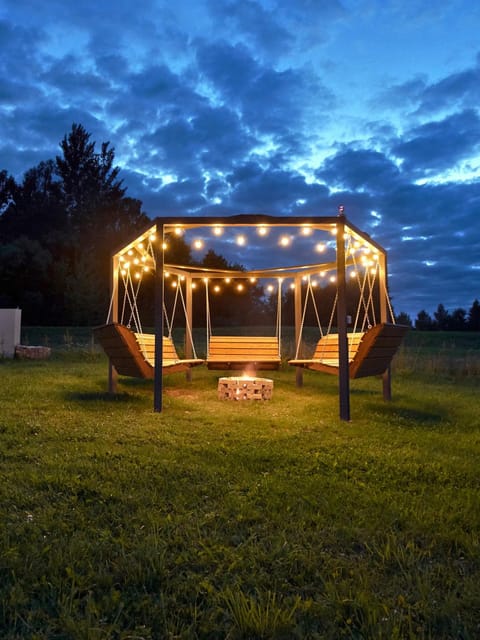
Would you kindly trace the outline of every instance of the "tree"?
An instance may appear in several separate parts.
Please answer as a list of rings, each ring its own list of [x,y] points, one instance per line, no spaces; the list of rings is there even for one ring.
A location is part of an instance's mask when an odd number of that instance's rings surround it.
[[[68,220],[71,232],[87,236],[100,229],[103,222],[101,214],[106,210],[110,210],[120,203],[126,191],[121,185],[122,181],[118,179],[119,167],[113,167],[114,149],[109,149],[109,142],[102,142],[100,154],[95,151],[95,142],[90,142],[90,135],[82,126],[74,123],[71,132],[65,136],[60,144],[64,157],[56,156],[56,169],[61,181],[61,186]]]
[[[437,329],[442,330],[449,330],[451,322],[451,317],[449,313],[445,308],[443,304],[439,304],[436,311],[434,312],[435,324]]]
[[[449,329],[456,331],[461,331],[465,330],[467,323],[466,319],[467,313],[465,309],[461,308],[456,308],[452,313],[450,317]]]
[[[417,315],[415,322],[415,328],[418,330],[431,330],[435,328],[435,324],[428,312],[422,309]]]
[[[399,324],[408,326],[412,327],[413,325],[412,321],[410,317],[407,313],[404,312],[400,312],[396,317],[396,322]]]
[[[475,299],[468,313],[467,328],[472,331],[480,331],[480,303],[478,299]]]

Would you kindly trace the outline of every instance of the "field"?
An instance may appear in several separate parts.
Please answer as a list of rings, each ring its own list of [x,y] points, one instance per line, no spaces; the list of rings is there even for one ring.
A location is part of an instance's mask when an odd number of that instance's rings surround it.
[[[393,402],[383,403],[379,379],[352,381],[351,423],[338,420],[337,379],[307,371],[302,388],[295,388],[295,371],[286,366],[270,375],[274,380],[273,399],[267,402],[230,402],[217,400],[216,387],[220,372],[195,369],[191,383],[180,373],[165,378],[164,412],[153,414],[151,383],[122,378],[115,398],[106,394],[106,359],[92,343],[89,330],[25,329],[22,341],[28,344],[49,344],[54,349],[50,361],[0,361],[0,518],[0,637],[7,639],[256,639],[475,639],[480,637],[480,514],[478,461],[480,454],[480,335],[411,332],[393,364]]]

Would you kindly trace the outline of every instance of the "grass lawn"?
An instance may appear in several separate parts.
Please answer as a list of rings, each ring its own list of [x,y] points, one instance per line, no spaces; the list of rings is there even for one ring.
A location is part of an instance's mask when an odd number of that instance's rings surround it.
[[[258,639],[480,639],[480,419],[479,415],[480,337],[412,334],[394,363],[393,402],[383,403],[379,379],[352,381],[351,423],[338,420],[337,378],[306,371],[302,389],[295,388],[295,371],[288,367],[268,375],[275,380],[272,401],[229,402],[217,400],[218,373],[197,367],[189,384],[182,373],[166,377],[163,414],[152,413],[152,383],[121,378],[118,395],[111,399],[106,393],[106,358],[87,343],[80,348],[71,332],[58,350],[55,346],[49,361],[0,361],[0,637],[7,639]],[[33,331],[29,344],[41,343]]]

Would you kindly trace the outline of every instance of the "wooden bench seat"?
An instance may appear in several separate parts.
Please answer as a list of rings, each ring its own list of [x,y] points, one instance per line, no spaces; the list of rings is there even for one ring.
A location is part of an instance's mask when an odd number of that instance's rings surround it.
[[[155,336],[151,334],[141,334],[135,333],[125,326],[119,323],[111,323],[93,329],[94,337],[100,344],[119,374],[127,376],[153,379],[154,375],[155,345]],[[164,374],[185,371],[204,362],[200,359],[183,359],[179,358],[171,338],[163,336],[163,363],[162,370]]]
[[[209,369],[224,370],[275,370],[279,368],[281,361],[279,350],[279,341],[277,337],[221,336],[210,336],[209,350],[206,362]]]
[[[381,323],[370,328],[364,333],[348,333],[349,353],[349,378],[358,378],[383,374],[388,368],[404,337],[410,327],[387,323]],[[309,359],[294,359],[289,361],[289,365],[302,367],[331,374],[338,375],[339,359],[338,334],[329,334],[321,338],[317,343],[313,357]]]

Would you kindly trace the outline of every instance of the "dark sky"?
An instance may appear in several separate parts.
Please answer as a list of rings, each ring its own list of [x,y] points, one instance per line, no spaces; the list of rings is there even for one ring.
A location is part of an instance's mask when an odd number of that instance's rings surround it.
[[[129,196],[140,198],[149,216],[254,213],[281,215],[334,215],[342,203],[349,219],[389,251],[390,285],[395,310],[416,315],[422,308],[432,313],[440,302],[448,309],[467,308],[480,296],[480,43],[480,4],[464,1],[428,3],[423,0],[195,0],[157,1],[2,0],[0,4],[0,166],[20,180],[26,170],[59,153],[59,142],[75,122],[83,125],[98,144],[110,140]],[[252,247],[237,259],[247,266],[255,252]]]

